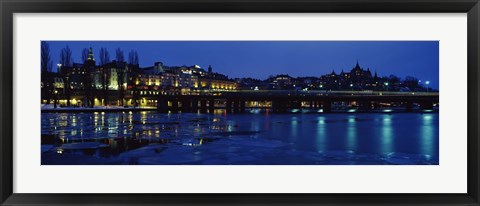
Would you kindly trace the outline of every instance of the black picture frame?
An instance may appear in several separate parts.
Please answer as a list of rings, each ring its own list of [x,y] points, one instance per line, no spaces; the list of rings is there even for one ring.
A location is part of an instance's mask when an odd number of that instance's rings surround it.
[[[480,205],[479,180],[479,143],[478,139],[479,131],[478,115],[480,54],[480,38],[479,33],[480,5],[478,0],[367,0],[299,0],[191,0],[94,0],[0,0],[1,17],[0,60],[2,66],[0,70],[1,81],[0,98],[0,112],[1,116],[0,133],[0,185],[1,205],[323,205],[371,205],[375,204],[408,205]],[[411,13],[423,12],[430,13],[468,13],[468,18],[468,160],[468,189],[466,194],[25,194],[13,193],[13,140],[14,136],[13,127],[13,109],[15,105],[13,101],[13,14],[18,13],[78,13],[82,12],[99,13],[125,12],[129,13],[162,12],[175,13],[198,12],[238,12],[242,13],[257,12],[277,13],[284,12],[290,13],[297,12],[301,13],[310,12],[336,12]]]

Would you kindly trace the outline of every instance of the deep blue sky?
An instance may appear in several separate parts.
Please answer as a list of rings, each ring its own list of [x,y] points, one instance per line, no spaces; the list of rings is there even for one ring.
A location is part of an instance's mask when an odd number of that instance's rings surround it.
[[[319,76],[335,70],[338,74],[341,70],[349,71],[355,66],[357,59],[362,67],[371,69],[372,73],[376,70],[379,76],[386,76],[393,74],[403,78],[410,75],[416,77],[424,82],[428,80],[433,88],[438,89],[439,81],[439,41],[49,41],[54,66],[59,62],[60,50],[67,45],[72,49],[74,62],[80,62],[82,48],[93,47],[95,57],[97,57],[101,47],[107,47],[111,60],[115,59],[115,48],[121,48],[125,53],[125,58],[128,59],[128,52],[133,49],[137,50],[141,67],[151,66],[155,61],[161,61],[166,65],[171,66],[192,65],[196,64],[205,69],[211,64],[214,71],[225,74],[231,77],[250,77],[264,79],[270,75],[283,74],[288,74],[294,77],[301,76]]]

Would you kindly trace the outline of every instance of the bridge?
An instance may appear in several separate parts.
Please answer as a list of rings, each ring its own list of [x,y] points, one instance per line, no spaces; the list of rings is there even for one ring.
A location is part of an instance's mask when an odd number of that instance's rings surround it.
[[[314,109],[318,109],[326,113],[332,112],[332,107],[340,103],[355,106],[360,111],[367,112],[374,109],[383,107],[386,105],[392,105],[404,107],[406,112],[412,112],[415,105],[419,105],[420,109],[425,110],[433,109],[434,105],[439,103],[439,94],[435,92],[400,92],[378,91],[310,91],[276,90],[240,90],[238,91],[213,91],[193,93],[185,95],[157,95],[157,109],[161,112],[175,111],[190,112],[197,112],[200,110],[201,113],[211,112],[215,109],[225,109],[227,113],[240,113],[245,112],[247,108],[266,108],[276,113],[281,113],[286,112],[290,109],[300,109],[305,108]]]

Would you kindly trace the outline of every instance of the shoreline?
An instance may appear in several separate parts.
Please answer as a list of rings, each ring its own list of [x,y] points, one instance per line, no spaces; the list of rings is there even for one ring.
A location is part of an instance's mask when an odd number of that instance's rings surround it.
[[[111,113],[120,112],[128,112],[155,111],[159,110],[156,108],[150,107],[148,108],[57,108],[55,109],[51,108],[45,109],[41,109],[41,113],[82,113],[105,112]],[[346,110],[340,110],[328,112],[303,111],[291,112],[293,111],[287,112],[269,112],[267,113],[274,114],[389,114],[410,113],[415,114],[415,113],[419,114],[428,113],[439,113],[438,108],[433,110],[420,110],[408,111],[394,110],[386,111],[382,110],[364,111],[353,111],[353,112]],[[263,111],[257,113],[253,112],[234,112],[228,114],[262,114],[267,112]],[[171,113],[187,113],[196,114],[196,112],[183,112],[180,110],[175,112],[172,111]],[[214,108],[217,109],[225,109],[223,108]],[[208,112],[206,113],[200,113],[203,114],[209,114]],[[167,111],[162,113],[168,113]]]
[[[150,108],[55,108],[41,109],[41,113],[56,113],[61,112],[76,113],[95,112],[116,112],[135,111],[155,111],[158,109],[153,107],[148,107]]]

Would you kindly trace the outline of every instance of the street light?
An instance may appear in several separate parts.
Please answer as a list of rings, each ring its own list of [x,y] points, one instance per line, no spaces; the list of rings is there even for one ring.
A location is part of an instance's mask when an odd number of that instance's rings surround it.
[[[387,93],[389,89],[389,87],[388,89],[389,84],[390,83],[386,82],[384,83],[387,89]]]
[[[57,102],[58,96],[58,92],[55,88],[54,93],[54,108],[57,108]]]
[[[57,64],[58,70],[58,72],[60,72],[62,64],[60,63]]]
[[[425,82],[427,86],[427,94],[429,91],[429,83],[431,82],[427,81]]]
[[[353,93],[353,84],[350,84],[351,90]]]

